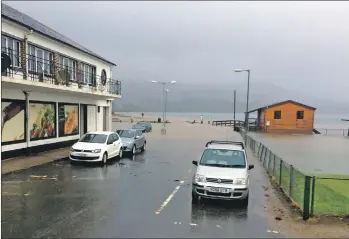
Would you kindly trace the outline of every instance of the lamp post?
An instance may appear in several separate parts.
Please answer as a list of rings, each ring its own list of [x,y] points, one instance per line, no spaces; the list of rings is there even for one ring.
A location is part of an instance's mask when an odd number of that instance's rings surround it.
[[[165,117],[164,121],[166,124],[167,118],[167,104],[168,94],[169,90],[167,89],[165,89],[165,102],[164,113],[165,111],[164,115]]]
[[[177,81],[172,81],[168,82],[164,81],[157,81],[153,80],[152,82],[151,80],[151,83],[155,83],[163,85],[162,86],[162,99],[163,111],[162,109],[163,116],[163,120],[164,124],[163,122],[164,126],[165,126],[165,99],[164,95],[166,91],[165,90],[165,85],[168,84],[175,84],[176,82]]]
[[[236,90],[234,89],[233,88],[234,92],[234,100],[233,105],[234,109],[233,107],[234,113],[233,111],[234,125],[234,131],[236,131],[236,120],[235,116],[236,108]]]
[[[245,122],[246,126],[245,124],[246,135],[249,130],[249,121],[248,123],[249,116],[249,112],[248,114],[249,108],[249,92],[250,76],[250,69],[235,69],[235,72],[247,72],[248,74],[247,91],[247,100],[246,107]]]

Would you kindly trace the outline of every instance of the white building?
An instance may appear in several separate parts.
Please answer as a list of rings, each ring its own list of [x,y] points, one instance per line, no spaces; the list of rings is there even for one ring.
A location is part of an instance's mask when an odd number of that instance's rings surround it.
[[[111,119],[112,101],[116,98],[121,98],[121,85],[119,81],[112,80],[112,69],[115,64],[92,52],[30,17],[2,3],[2,36],[1,40],[2,52],[1,80],[2,86],[1,104],[2,110],[2,159],[33,153],[70,146],[86,132],[98,130],[111,130]]]

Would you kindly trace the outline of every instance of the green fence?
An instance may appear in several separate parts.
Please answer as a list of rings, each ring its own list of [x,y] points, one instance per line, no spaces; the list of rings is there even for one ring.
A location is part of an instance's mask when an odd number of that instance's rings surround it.
[[[260,161],[270,176],[273,176],[278,185],[291,200],[301,209],[304,221],[311,216],[331,215],[332,216],[349,216],[349,176],[340,176],[336,175],[322,176],[307,175],[300,170],[289,164],[276,155],[263,144],[246,135],[244,131],[240,131],[241,135],[245,138],[245,143],[249,146],[251,150]]]

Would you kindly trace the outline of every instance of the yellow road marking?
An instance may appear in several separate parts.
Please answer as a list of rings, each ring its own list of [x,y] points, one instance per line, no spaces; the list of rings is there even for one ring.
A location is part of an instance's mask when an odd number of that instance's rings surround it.
[[[42,176],[38,175],[30,175],[31,178],[45,178],[48,176],[46,175]]]
[[[57,180],[57,178],[48,178],[47,175],[42,176],[34,175],[30,175],[31,178],[45,179],[50,180]]]
[[[174,190],[169,196],[163,203],[160,207],[155,213],[155,214],[159,215],[160,213],[166,206],[174,196],[180,188],[180,186],[177,186]]]
[[[28,196],[32,194],[30,193],[26,193],[22,195],[23,194],[18,193],[6,192],[2,192],[2,195],[5,196]]]

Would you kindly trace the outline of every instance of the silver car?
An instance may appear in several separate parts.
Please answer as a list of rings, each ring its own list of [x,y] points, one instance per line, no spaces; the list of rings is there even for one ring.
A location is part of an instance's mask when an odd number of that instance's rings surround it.
[[[135,129],[127,129],[123,130],[118,130],[117,132],[119,135],[121,139],[122,143],[122,151],[125,153],[130,153],[134,156],[139,149],[141,152],[145,151],[146,145],[146,139],[144,135],[141,130]]]
[[[249,170],[255,167],[252,165],[248,165],[244,145],[242,142],[224,141],[211,141],[206,144],[206,147],[199,162],[193,160],[193,164],[197,166],[196,172],[194,175],[192,185],[192,200],[194,203],[198,201],[200,197],[205,198],[228,200],[241,200],[245,206],[248,204],[249,194]]]

